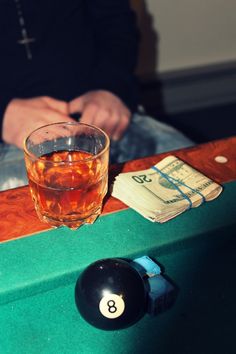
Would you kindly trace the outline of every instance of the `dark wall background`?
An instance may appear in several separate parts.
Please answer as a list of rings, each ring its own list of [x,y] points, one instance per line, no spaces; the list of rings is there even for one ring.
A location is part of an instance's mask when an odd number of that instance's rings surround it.
[[[140,30],[141,40],[137,70],[137,75],[141,84],[141,103],[145,108],[148,114],[157,119],[167,122],[182,131],[196,142],[201,143],[234,135],[236,135],[236,60],[233,64],[229,63],[222,63],[218,66],[213,66],[213,70],[209,67],[205,68],[194,68],[186,73],[183,70],[183,82],[190,82],[190,90],[191,88],[191,80],[196,83],[195,87],[199,87],[199,96],[204,97],[204,91],[209,90],[209,86],[206,80],[210,80],[211,100],[212,103],[201,108],[201,104],[190,110],[182,104],[182,109],[177,112],[171,107],[167,107],[164,99],[163,80],[156,70],[159,54],[159,34],[153,29],[153,15],[149,12],[145,0],[131,0],[131,4],[137,15],[138,26]],[[181,74],[177,73],[178,79],[178,84],[181,89]],[[176,81],[167,82],[169,86],[173,85],[176,86]],[[221,91],[224,98],[221,103],[218,102],[221,95]],[[232,96],[227,100],[227,92]],[[198,99],[198,93],[196,89],[195,95]],[[216,96],[213,95],[216,88]],[[186,100],[186,106],[188,106],[188,101]],[[230,79],[234,76],[234,81]],[[234,89],[234,83],[235,81],[235,92]],[[224,78],[222,82],[222,75]]]

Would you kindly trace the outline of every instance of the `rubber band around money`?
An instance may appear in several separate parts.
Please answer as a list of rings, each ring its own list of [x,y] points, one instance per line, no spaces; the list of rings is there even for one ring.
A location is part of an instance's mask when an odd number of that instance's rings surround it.
[[[183,198],[187,200],[189,204],[188,209],[192,208],[192,202],[188,195],[183,192],[174,182],[176,182],[183,186],[184,186],[192,191],[197,194],[201,196],[202,200],[201,204],[199,205],[202,205],[206,200],[203,194],[187,185],[179,180],[176,179],[163,172],[155,166],[152,166],[151,169],[152,169],[158,173],[165,179],[174,186],[174,187],[183,197]]]

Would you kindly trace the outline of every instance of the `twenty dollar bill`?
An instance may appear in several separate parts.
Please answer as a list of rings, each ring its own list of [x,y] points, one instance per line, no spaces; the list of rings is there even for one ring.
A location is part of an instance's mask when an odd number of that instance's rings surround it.
[[[154,222],[165,222],[190,208],[200,206],[203,202],[215,199],[222,191],[222,187],[186,163],[174,156],[168,156],[154,166],[146,170],[136,172],[122,173],[117,176],[113,185],[112,195],[124,202],[124,203],[138,212],[146,218]]]

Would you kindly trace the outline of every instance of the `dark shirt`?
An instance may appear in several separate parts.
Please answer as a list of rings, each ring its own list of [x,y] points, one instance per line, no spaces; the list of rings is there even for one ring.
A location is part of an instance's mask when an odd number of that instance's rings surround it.
[[[5,0],[0,0],[0,124],[2,119],[6,106],[12,98],[27,98],[45,95],[68,101],[88,91],[100,89],[107,90],[119,96],[133,112],[137,106],[137,83],[133,74],[137,57],[138,35],[135,22],[135,17],[129,6],[128,0]],[[17,1],[21,4],[20,10],[23,14],[24,24],[28,37],[35,40],[29,44],[32,57],[31,61],[27,58],[25,46],[18,43],[22,36],[17,9]]]

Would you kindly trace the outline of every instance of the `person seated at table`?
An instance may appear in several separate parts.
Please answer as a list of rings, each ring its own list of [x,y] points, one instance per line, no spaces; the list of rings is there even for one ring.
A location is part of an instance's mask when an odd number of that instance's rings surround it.
[[[135,17],[128,0],[70,0],[65,2],[61,0],[47,1],[13,0],[0,3],[0,46],[1,50],[0,65],[0,134],[1,138],[0,157],[1,163],[0,190],[27,184],[23,155],[23,140],[32,131],[40,126],[60,121],[72,121],[78,113],[81,122],[98,126],[108,134],[111,140],[111,162],[120,162],[161,152],[192,145],[192,141],[173,128],[149,117],[139,112],[138,83],[134,74],[137,58],[139,37]]]

